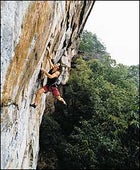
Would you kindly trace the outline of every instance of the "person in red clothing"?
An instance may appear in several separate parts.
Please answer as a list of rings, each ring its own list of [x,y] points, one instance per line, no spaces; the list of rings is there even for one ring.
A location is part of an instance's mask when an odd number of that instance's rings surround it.
[[[60,75],[60,63],[58,63],[54,65],[51,60],[51,58],[49,58],[50,68],[51,68],[49,72],[47,72],[43,67],[41,70],[48,78],[47,83],[46,85],[42,87],[38,90],[35,98],[35,102],[32,104],[30,104],[30,106],[36,108],[36,107],[39,103],[41,97],[43,93],[52,92],[55,97],[65,105],[66,105],[66,103],[64,99],[62,98],[58,89],[58,87],[56,83],[57,80]]]

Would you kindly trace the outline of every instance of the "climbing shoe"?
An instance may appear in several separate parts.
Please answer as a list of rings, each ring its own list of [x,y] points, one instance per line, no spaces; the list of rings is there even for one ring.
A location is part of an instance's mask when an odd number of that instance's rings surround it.
[[[34,104],[30,104],[30,106],[36,108],[36,105]]]

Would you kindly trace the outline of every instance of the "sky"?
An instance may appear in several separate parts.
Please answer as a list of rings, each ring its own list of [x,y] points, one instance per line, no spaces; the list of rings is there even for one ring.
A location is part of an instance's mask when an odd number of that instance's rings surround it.
[[[117,64],[120,63],[130,66],[131,65],[135,65],[139,64],[139,1],[95,1],[93,8],[87,20],[84,30],[86,30],[96,34],[99,40],[103,43],[106,48],[106,51],[110,54],[111,58],[116,60]]]

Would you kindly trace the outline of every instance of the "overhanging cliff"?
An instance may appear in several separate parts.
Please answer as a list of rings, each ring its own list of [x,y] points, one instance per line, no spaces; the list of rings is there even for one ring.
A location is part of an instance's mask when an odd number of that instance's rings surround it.
[[[1,4],[1,78],[2,82],[1,87],[1,169],[36,169],[39,147],[39,129],[45,107],[46,98],[50,94],[43,95],[40,104],[36,109],[30,108],[30,104],[34,100],[37,89],[41,86],[40,79],[40,69],[42,66],[48,70],[49,70],[49,65],[47,61],[47,52],[46,48],[49,47],[51,55],[54,59],[55,62],[61,60],[63,67],[62,85],[66,83],[69,77],[69,69],[71,66],[71,60],[77,52],[78,39],[92,8],[95,1],[22,1],[2,1]],[[43,81],[44,85],[47,81],[45,78]]]

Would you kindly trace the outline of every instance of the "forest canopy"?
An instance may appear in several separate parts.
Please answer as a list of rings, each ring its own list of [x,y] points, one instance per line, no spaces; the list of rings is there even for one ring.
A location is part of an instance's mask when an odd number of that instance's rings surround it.
[[[44,164],[39,161],[38,165],[38,169],[96,169],[139,169],[139,65],[128,66],[121,64],[117,64],[106,51],[105,46],[98,40],[97,36],[88,31],[84,31],[80,40],[79,50],[83,52],[77,56],[74,62],[75,67],[72,68],[70,74],[70,78],[66,86],[63,87],[63,96],[68,104],[67,108],[56,102],[56,109],[54,113],[46,116],[44,116],[41,127],[40,136],[40,158]],[[99,53],[101,55],[100,60],[96,57]]]

